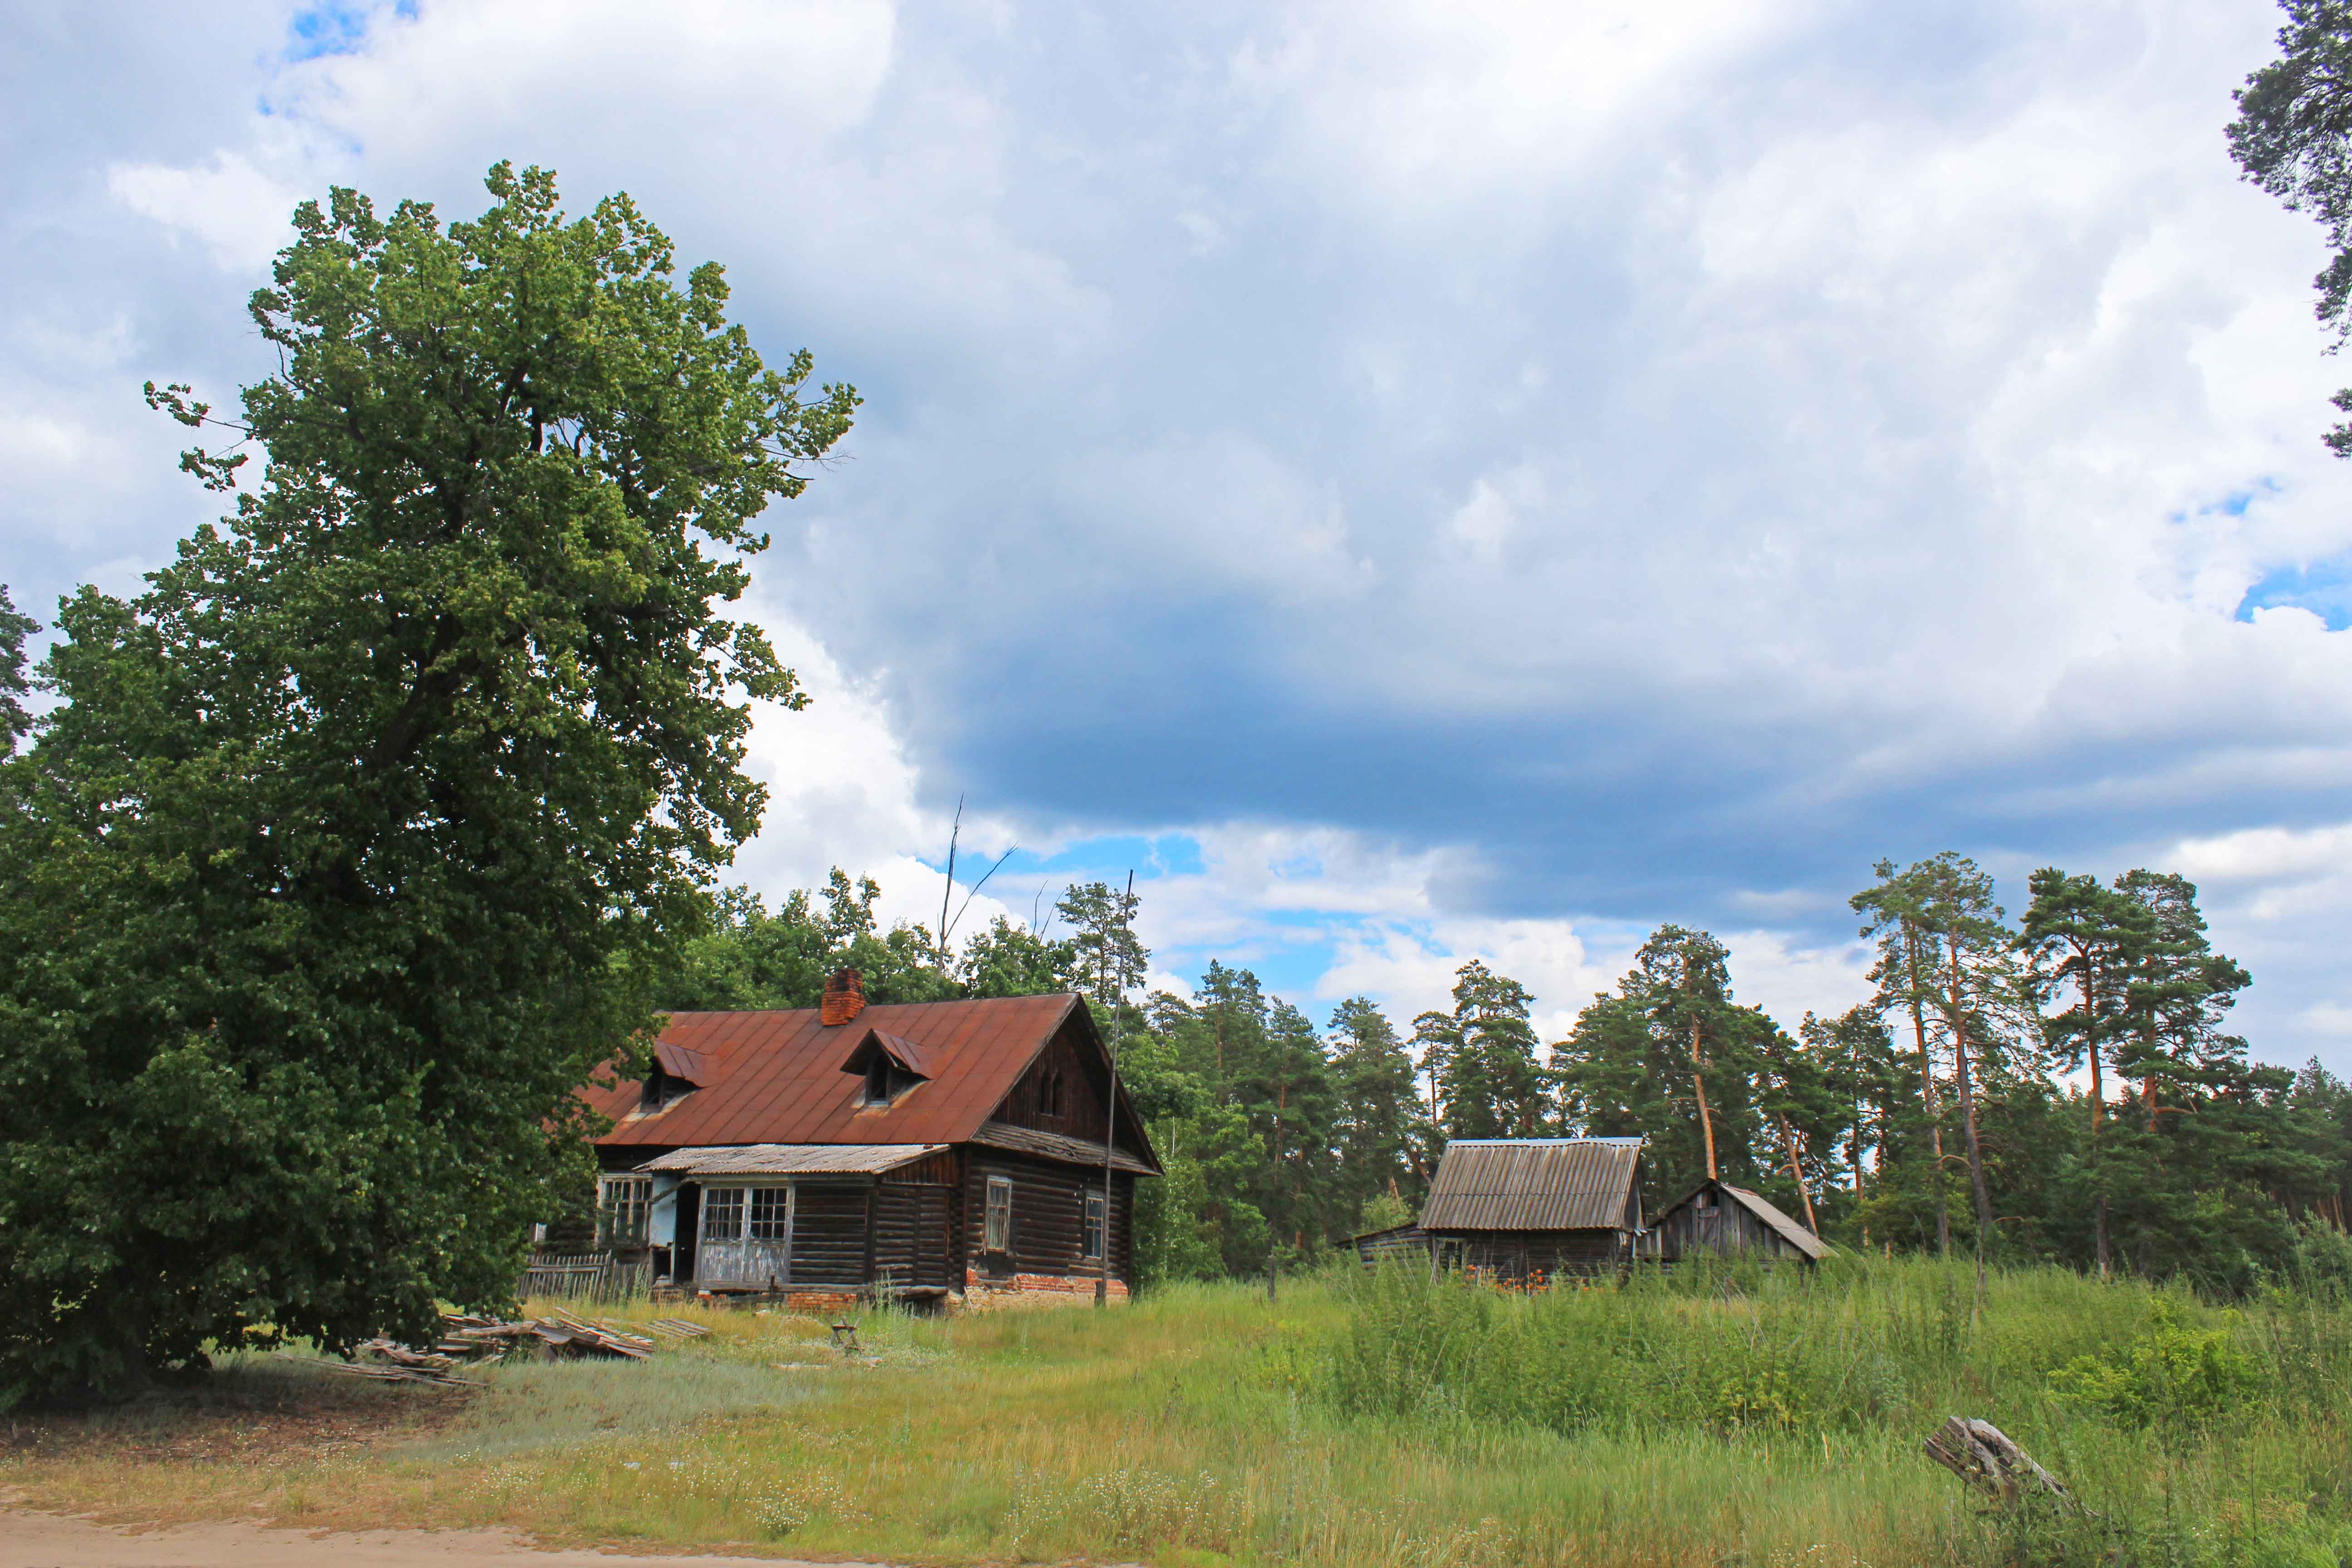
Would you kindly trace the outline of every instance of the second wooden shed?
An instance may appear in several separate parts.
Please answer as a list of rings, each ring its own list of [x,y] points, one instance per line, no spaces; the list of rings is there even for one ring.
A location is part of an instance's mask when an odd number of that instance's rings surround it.
[[[1829,1248],[1817,1237],[1755,1192],[1711,1179],[1664,1213],[1643,1242],[1642,1256],[1668,1263],[1704,1254],[1756,1256],[1767,1258],[1793,1258],[1809,1264],[1818,1262]]]

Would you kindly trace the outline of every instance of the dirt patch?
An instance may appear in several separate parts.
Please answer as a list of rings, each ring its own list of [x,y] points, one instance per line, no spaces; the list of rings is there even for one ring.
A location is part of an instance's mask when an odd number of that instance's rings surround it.
[[[180,1461],[267,1465],[348,1455],[427,1436],[459,1419],[475,1391],[418,1384],[381,1384],[282,1363],[218,1373],[190,1389],[157,1392],[128,1405],[85,1412],[14,1413],[0,1426],[0,1459],[34,1463],[104,1458],[123,1463]]]
[[[801,1560],[734,1556],[636,1556],[579,1550],[541,1552],[516,1534],[489,1531],[322,1532],[270,1529],[238,1523],[197,1524],[133,1533],[58,1515],[0,1510],[0,1568],[310,1568],[329,1561],[342,1568],[631,1568],[631,1564],[665,1568],[793,1568]],[[875,1564],[835,1564],[831,1568],[880,1568]]]

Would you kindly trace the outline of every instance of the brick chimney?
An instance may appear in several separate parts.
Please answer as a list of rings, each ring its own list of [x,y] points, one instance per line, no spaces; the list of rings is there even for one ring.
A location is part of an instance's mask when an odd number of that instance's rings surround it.
[[[826,982],[820,1006],[822,1026],[835,1026],[848,1024],[862,1011],[866,1004],[862,987],[862,979],[856,969],[845,967],[833,974]]]

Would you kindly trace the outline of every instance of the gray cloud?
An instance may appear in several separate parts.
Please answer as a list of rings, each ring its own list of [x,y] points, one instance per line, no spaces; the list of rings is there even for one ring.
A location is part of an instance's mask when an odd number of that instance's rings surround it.
[[[251,356],[236,302],[272,237],[266,195],[342,179],[464,209],[494,157],[552,163],[576,199],[626,185],[693,255],[724,258],[761,342],[809,346],[870,398],[847,458],[778,523],[762,593],[846,668],[868,673],[924,802],[969,788],[1027,833],[1256,823],[1444,856],[1440,915],[1465,921],[1690,918],[1829,942],[1870,859],[1958,845],[2013,877],[2045,859],[2106,870],[2235,833],[2346,822],[2350,646],[2295,609],[2234,616],[2264,573],[2352,552],[2352,479],[2315,443],[2332,382],[2305,304],[2315,236],[2232,178],[2220,142],[2231,85],[2267,55],[2270,16],[2168,0],[2066,13],[2020,6],[1197,7],[1150,18],[1052,6],[925,10],[843,0],[789,7],[696,5],[662,27],[630,7],[446,5],[376,14],[357,52],[289,63],[282,10],[205,18],[229,47],[91,20],[24,42],[41,90],[7,109],[11,208],[4,267],[23,310],[0,342],[0,444],[26,481],[0,519],[26,597],[152,557],[195,515],[136,382],[194,372],[225,388]],[[2232,881],[2228,929],[2273,955],[2248,1016],[2274,1054],[2335,1044],[2334,904],[2312,903],[2294,942]]]

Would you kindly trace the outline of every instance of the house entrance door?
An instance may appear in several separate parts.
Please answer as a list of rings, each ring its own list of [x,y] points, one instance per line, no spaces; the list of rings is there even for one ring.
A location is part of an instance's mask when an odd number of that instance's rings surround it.
[[[795,1203],[793,1187],[784,1186],[709,1186],[704,1190],[694,1278],[698,1285],[763,1289],[788,1286],[791,1282],[790,1250]]]

